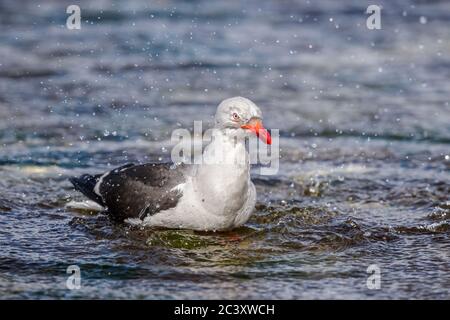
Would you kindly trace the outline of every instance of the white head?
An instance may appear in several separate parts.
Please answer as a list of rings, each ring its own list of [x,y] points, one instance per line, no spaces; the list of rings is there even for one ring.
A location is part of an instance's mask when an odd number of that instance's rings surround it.
[[[269,132],[262,126],[262,113],[258,106],[249,99],[242,97],[234,97],[232,98],[226,99],[220,103],[217,109],[215,117],[215,126],[219,129],[234,129],[238,131],[242,130],[245,133],[252,132],[258,136],[263,141],[268,144],[271,144],[271,138]]]

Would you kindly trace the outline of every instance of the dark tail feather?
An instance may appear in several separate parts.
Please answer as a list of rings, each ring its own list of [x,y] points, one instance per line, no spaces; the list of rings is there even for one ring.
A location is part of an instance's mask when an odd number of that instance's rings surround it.
[[[101,206],[105,206],[104,205],[102,198],[94,192],[94,189],[98,179],[99,178],[88,174],[85,174],[79,177],[70,177],[69,180],[72,183],[76,190],[80,191],[82,193],[91,200],[101,205]]]

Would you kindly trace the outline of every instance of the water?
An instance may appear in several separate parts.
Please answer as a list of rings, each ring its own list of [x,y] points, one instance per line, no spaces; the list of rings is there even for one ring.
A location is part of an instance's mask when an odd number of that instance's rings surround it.
[[[349,1],[345,6],[335,1],[248,1],[244,4],[212,1],[126,1],[79,1],[83,19],[81,31],[65,29],[65,10],[71,1],[1,1],[0,5],[0,298],[231,298],[370,298],[393,299],[413,298],[450,299],[450,108],[449,104],[450,48],[450,5],[445,1],[382,1],[382,30],[370,31],[366,28],[366,1]],[[66,178],[83,173],[96,173],[129,162],[165,161],[170,157],[170,133],[177,127],[192,127],[194,120],[209,121],[221,99],[237,95],[249,97],[263,109],[266,127],[281,129],[281,156],[279,173],[274,176],[253,176],[259,194],[256,213],[244,227],[227,233],[203,233],[187,231],[139,229],[111,222],[104,215],[65,209],[67,202],[84,198],[72,188]],[[73,291],[66,289],[66,268],[73,263],[81,267],[82,289]],[[368,267],[374,263],[381,269],[381,290],[367,289]]]

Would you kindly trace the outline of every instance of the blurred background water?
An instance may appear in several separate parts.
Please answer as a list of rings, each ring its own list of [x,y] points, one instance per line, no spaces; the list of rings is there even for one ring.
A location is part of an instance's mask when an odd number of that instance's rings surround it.
[[[260,298],[315,298],[450,299],[450,105],[450,2],[401,0],[395,1],[236,1],[75,1],[81,8],[82,30],[66,29],[66,9],[73,1],[25,1],[0,0],[0,298],[212,298],[223,299]],[[272,176],[253,176],[259,194],[256,213],[245,227],[226,233],[202,233],[186,231],[138,229],[112,222],[102,215],[65,209],[68,201],[84,199],[70,187],[67,176],[100,172],[127,162],[167,161],[170,157],[170,133],[178,127],[192,127],[194,120],[209,121],[221,99],[237,95],[251,98],[263,109],[266,127],[280,129],[281,157],[279,174]],[[365,9],[371,4],[381,4],[382,30],[367,30]],[[73,291],[66,289],[66,268],[73,263],[81,267],[82,289]],[[366,269],[373,263],[381,269],[381,290],[368,290]]]

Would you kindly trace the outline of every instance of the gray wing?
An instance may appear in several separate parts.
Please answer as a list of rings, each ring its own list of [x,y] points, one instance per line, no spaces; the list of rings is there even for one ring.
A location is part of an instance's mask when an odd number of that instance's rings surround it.
[[[148,215],[152,215],[158,212],[175,207],[182,195],[179,190],[175,187],[186,180],[187,165],[174,165],[167,163],[163,164],[155,164],[131,165],[113,170],[98,179],[97,193],[101,196],[103,203],[106,207],[109,214],[116,218],[143,218]]]

